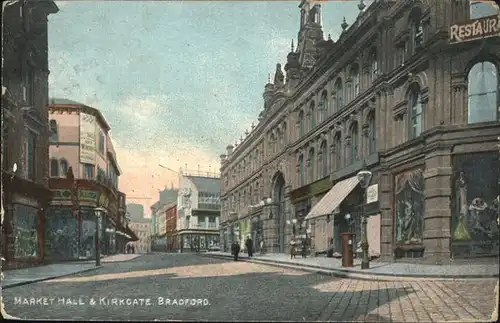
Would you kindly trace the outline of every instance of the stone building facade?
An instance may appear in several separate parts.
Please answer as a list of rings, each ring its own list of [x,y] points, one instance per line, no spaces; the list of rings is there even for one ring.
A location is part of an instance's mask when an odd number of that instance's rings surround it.
[[[2,255],[6,260],[5,266],[23,266],[44,261],[44,232],[45,210],[50,199],[49,182],[49,135],[47,106],[48,102],[48,27],[47,16],[58,12],[58,8],[53,1],[9,1],[2,4],[2,185],[2,194],[3,222],[1,235]]]
[[[249,222],[257,249],[264,248],[263,252],[286,252],[291,236],[306,237],[313,252],[324,250],[333,243],[338,250],[340,232],[355,232],[358,241],[361,213],[377,218],[369,232],[379,246],[380,258],[387,260],[417,258],[420,262],[447,263],[451,258],[498,254],[498,231],[492,221],[497,219],[493,208],[498,204],[498,154],[494,145],[500,130],[498,106],[499,94],[500,43],[497,32],[490,33],[492,37],[450,41],[450,27],[455,24],[465,24],[482,16],[498,19],[498,8],[489,3],[442,0],[400,1],[378,0],[366,8],[360,3],[360,12],[354,24],[341,23],[342,33],[337,41],[324,40],[321,25],[321,4],[303,0],[300,6],[301,16],[297,47],[288,54],[285,67],[286,79],[278,63],[273,83],[265,84],[264,107],[258,122],[237,146],[230,145],[221,157],[222,195],[221,234],[229,244],[238,236],[240,223]],[[363,168],[369,169],[373,175],[366,202],[354,175]],[[489,178],[481,169],[491,170]]]

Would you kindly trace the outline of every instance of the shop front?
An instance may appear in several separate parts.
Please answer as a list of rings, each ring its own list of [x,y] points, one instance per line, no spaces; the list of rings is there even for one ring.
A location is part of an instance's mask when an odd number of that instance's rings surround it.
[[[453,159],[452,200],[451,249],[453,258],[486,257],[499,255],[499,235],[497,219],[500,213],[500,197],[499,193],[500,163],[497,152],[486,152],[455,155]]]
[[[187,229],[189,230],[180,230],[179,232],[181,252],[195,252],[206,251],[214,249],[220,248],[219,234],[217,231],[199,230]]]
[[[241,247],[241,251],[246,252],[246,240],[251,237],[251,220],[249,219],[244,219],[240,221],[239,222],[239,242]]]
[[[51,194],[49,190],[40,185],[25,180],[16,176],[5,177],[6,173],[2,173],[2,179],[4,187],[4,192],[2,204],[4,209],[1,240],[2,248],[2,255],[5,259],[4,268],[12,268],[23,267],[27,265],[39,263],[44,260],[45,256],[44,251],[44,238],[45,213]]]
[[[45,249],[50,260],[66,260],[89,259],[95,258],[96,248],[97,224],[96,207],[103,208],[105,211],[102,217],[100,251],[102,255],[114,254],[119,251],[119,246],[127,244],[118,237],[117,231],[124,233],[127,229],[122,226],[123,218],[119,216],[119,201],[116,195],[107,188],[93,181],[81,180],[72,181],[67,179],[50,179],[53,197],[47,212],[45,223]],[[136,238],[133,233],[130,239]]]
[[[254,215],[251,220],[251,236],[253,241],[254,249],[255,253],[259,253],[263,250],[261,250],[261,245],[263,246],[264,239],[263,232],[264,234],[263,228],[262,213],[261,213]]]

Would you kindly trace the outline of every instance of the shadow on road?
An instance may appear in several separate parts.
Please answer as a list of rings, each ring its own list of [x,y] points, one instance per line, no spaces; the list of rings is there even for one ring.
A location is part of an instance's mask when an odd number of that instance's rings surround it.
[[[244,262],[236,262],[200,257],[155,256],[139,260],[107,266],[93,273],[89,273],[10,289],[3,291],[5,310],[10,314],[21,318],[34,319],[50,319],[87,318],[107,320],[144,319],[245,321],[249,320],[294,321],[307,321],[324,319],[338,321],[355,321],[359,320],[387,322],[391,318],[382,316],[375,310],[380,307],[414,292],[410,285],[402,285],[397,288],[389,288],[383,283],[375,283],[369,286],[376,289],[367,289],[346,280],[269,266]],[[41,297],[64,298],[79,298],[88,303],[91,298],[136,298],[151,299],[150,307],[122,306],[101,304],[73,307],[55,303],[49,306],[17,304],[15,300]],[[207,299],[209,304],[205,306],[164,306],[167,299]],[[161,257],[168,258],[167,262],[160,261]]]

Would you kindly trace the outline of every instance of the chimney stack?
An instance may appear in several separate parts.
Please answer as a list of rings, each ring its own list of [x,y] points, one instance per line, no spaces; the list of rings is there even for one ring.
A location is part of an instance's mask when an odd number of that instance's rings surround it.
[[[227,151],[227,156],[230,156],[233,152],[234,146],[230,144],[231,145],[229,145],[226,147]]]

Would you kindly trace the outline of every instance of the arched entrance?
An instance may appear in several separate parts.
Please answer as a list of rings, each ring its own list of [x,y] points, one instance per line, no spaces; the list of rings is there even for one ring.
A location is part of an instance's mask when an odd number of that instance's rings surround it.
[[[273,211],[276,223],[276,236],[278,244],[278,252],[283,253],[285,252],[285,232],[286,227],[285,210],[285,182],[283,174],[279,172],[274,176],[273,187],[273,195],[272,199],[275,204],[274,210]]]

